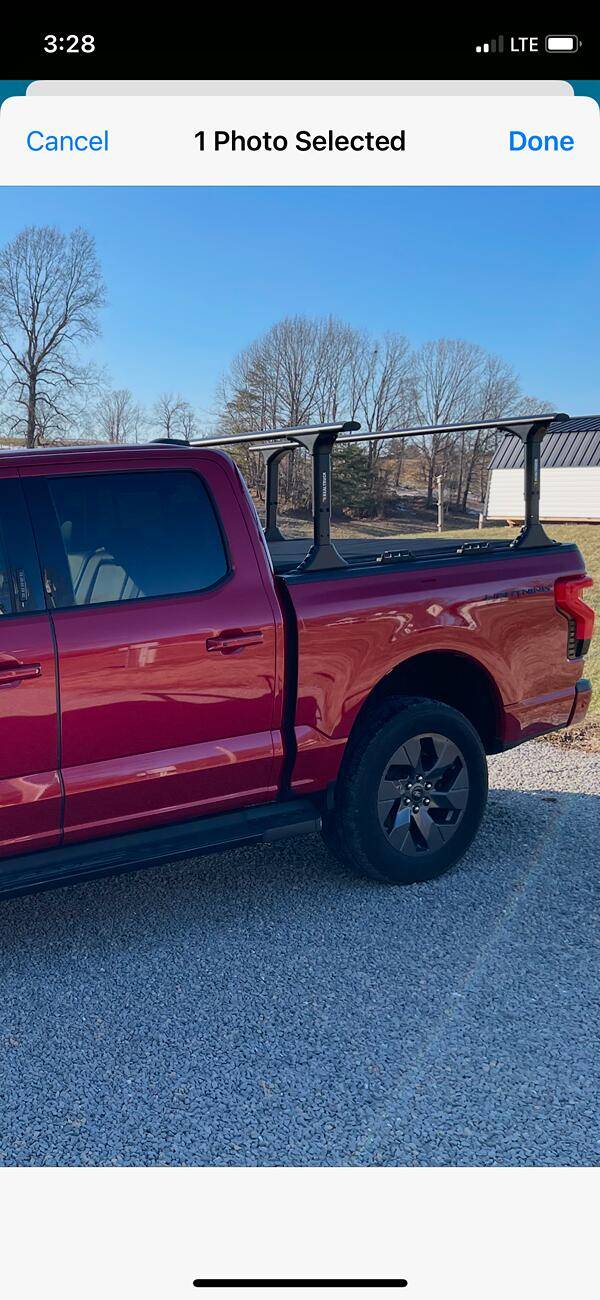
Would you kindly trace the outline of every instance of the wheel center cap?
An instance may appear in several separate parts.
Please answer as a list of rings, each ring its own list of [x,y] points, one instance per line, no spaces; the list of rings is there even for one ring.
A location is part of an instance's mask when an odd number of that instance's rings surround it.
[[[412,789],[411,794],[413,798],[421,798],[424,792],[423,787],[419,785],[414,785]]]

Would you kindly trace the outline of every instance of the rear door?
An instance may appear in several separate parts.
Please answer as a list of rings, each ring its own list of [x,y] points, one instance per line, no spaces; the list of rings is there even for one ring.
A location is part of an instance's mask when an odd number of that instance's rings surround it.
[[[62,793],[59,775],[56,672],[54,641],[50,619],[45,607],[39,565],[19,478],[16,472],[0,481],[0,855],[4,856],[56,846],[60,839]]]
[[[65,840],[108,834],[267,800],[275,795],[273,714],[277,632],[275,611],[252,549],[233,474],[215,457],[204,456],[201,475],[186,452],[156,452],[96,458],[95,464],[109,465],[108,471],[46,473],[28,478],[27,489],[37,524],[45,585],[58,647],[62,737],[62,774],[65,790]]]

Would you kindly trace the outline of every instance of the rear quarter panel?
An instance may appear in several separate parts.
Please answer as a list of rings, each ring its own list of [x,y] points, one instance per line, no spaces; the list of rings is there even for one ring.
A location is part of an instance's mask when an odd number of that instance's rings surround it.
[[[554,581],[559,575],[584,572],[585,566],[577,548],[558,547],[549,551],[482,560],[460,559],[437,566],[408,570],[386,568],[327,577],[292,577],[287,581],[298,620],[298,691],[296,717],[297,756],[293,784],[297,790],[318,789],[335,779],[347,738],[359,713],[374,688],[397,667],[418,654],[434,651],[451,651],[471,658],[485,669],[497,694],[499,743],[508,746],[567,722],[574,704],[575,684],[582,672],[582,662],[567,660],[567,624],[554,605]]]

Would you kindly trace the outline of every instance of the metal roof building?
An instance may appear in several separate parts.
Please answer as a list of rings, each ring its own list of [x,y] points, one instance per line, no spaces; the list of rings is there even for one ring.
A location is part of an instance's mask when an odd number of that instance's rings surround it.
[[[557,423],[553,432],[547,435],[541,446],[541,479],[540,518],[549,521],[585,521],[600,522],[600,416],[587,416]],[[520,438],[507,435],[501,442],[491,462],[485,514],[490,519],[518,521],[523,518],[524,507],[523,444]]]

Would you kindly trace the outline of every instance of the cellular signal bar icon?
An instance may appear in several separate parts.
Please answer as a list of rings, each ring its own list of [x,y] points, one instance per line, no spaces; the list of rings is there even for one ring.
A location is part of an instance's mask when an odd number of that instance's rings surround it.
[[[496,38],[492,38],[489,42],[478,45],[475,48],[475,52],[479,54],[496,53],[502,54],[504,51],[504,35],[500,35]]]

